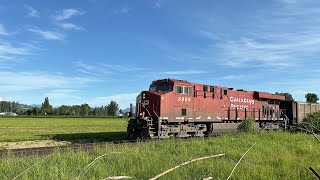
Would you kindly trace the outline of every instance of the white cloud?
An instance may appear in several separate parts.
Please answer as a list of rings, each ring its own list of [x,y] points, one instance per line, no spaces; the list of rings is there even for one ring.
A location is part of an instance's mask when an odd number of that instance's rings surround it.
[[[63,10],[59,12],[54,16],[53,17],[55,20],[60,21],[64,20],[69,19],[74,16],[79,16],[85,14],[85,12],[77,9],[73,9],[72,8],[68,9],[63,9]]]
[[[200,35],[201,35],[205,37],[213,40],[218,40],[222,38],[220,36],[215,33],[210,32],[205,30],[201,30],[199,31]]]
[[[5,42],[0,42],[0,67],[4,68],[8,66],[2,63],[8,62],[13,63],[11,62],[16,62],[20,61],[20,57],[24,55],[28,55],[32,54],[31,52],[35,47],[27,45],[23,46],[19,46],[15,45]]]
[[[145,70],[145,68],[140,68],[133,66],[129,65],[125,65],[111,64],[102,64],[102,66],[110,71],[121,72],[139,71]]]
[[[198,74],[204,74],[208,72],[201,70],[186,70],[184,71],[168,71],[163,73],[163,74],[168,75],[183,75]]]
[[[41,89],[52,89],[69,88],[80,87],[85,86],[90,83],[99,82],[99,80],[95,78],[85,77],[77,77],[67,76],[59,74],[53,74],[42,72],[0,72],[0,83],[1,85],[0,92],[12,92],[27,91]]]
[[[124,8],[116,9],[114,10],[114,14],[118,15],[119,14],[128,14],[129,12],[130,10],[131,12],[131,9],[126,7],[122,7]]]
[[[305,65],[305,61],[312,56],[318,56],[320,53],[319,45],[320,47],[320,21],[318,17],[320,16],[320,3],[317,1],[312,1],[278,0],[272,10],[264,11],[259,11],[252,17],[252,21],[243,23],[240,27],[236,26],[237,31],[231,31],[228,36],[228,31],[224,32],[223,38],[219,38],[220,35],[217,35],[217,22],[209,20],[201,21],[200,27],[196,32],[201,35],[212,41],[207,47],[201,48],[201,52],[198,53],[202,60],[218,63],[223,66],[227,66],[236,68],[241,67],[265,67],[290,68],[293,66]]]
[[[6,30],[4,26],[1,24],[0,25],[0,35],[6,35],[4,36],[8,35],[10,34],[6,31]]]
[[[72,23],[62,23],[58,25],[61,26],[63,29],[68,30],[82,30],[84,29],[80,26]]]
[[[65,35],[59,32],[52,31],[42,30],[36,27],[35,27],[27,29],[29,30],[29,31],[39,35],[45,39],[50,40],[63,40],[65,39]]]
[[[100,97],[96,97],[91,100],[90,99],[88,104],[91,106],[97,106],[106,105],[112,101],[116,101],[119,105],[120,108],[125,109],[123,108],[128,108],[130,105],[131,102],[134,106],[135,104],[136,98],[139,93],[128,93],[124,94],[117,94],[109,96]]]
[[[224,76],[223,79],[230,80],[238,80],[244,77],[242,76],[244,75],[227,75],[229,76]]]
[[[77,66],[78,69],[76,70],[78,71],[85,74],[94,76],[98,76],[100,73],[105,74],[110,72],[103,71],[101,68],[101,66],[94,65],[85,63],[81,61],[76,61],[74,62],[75,66]]]
[[[79,90],[71,89],[57,89],[55,90],[49,91],[49,92],[44,94],[45,97],[49,97],[50,100],[52,100],[56,101],[60,99],[60,100],[62,99],[63,100],[67,99],[75,101],[73,100],[78,99],[82,99],[82,97],[78,95],[75,95],[75,93],[79,92]]]
[[[29,11],[28,14],[29,17],[38,17],[36,18],[40,17],[40,15],[38,11],[31,6],[27,5],[25,5],[25,8]]]
[[[154,6],[158,8],[161,8],[161,0],[155,0],[154,2]]]

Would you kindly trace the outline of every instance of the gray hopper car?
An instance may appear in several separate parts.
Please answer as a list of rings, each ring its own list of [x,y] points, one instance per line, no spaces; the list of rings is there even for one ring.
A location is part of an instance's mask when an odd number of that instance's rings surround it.
[[[289,124],[295,124],[300,123],[303,121],[304,117],[311,113],[313,113],[317,111],[320,111],[320,104],[311,103],[292,101],[283,101],[282,103],[281,101],[280,107],[281,109],[285,109],[285,113],[289,120]]]

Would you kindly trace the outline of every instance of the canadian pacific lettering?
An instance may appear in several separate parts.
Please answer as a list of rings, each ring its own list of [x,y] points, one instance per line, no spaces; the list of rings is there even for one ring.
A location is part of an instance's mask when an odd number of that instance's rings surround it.
[[[254,99],[240,98],[230,97],[230,103],[231,101],[230,107],[233,108],[244,109],[249,107],[249,105],[253,105],[254,103]],[[237,104],[239,103],[245,103],[243,104]]]

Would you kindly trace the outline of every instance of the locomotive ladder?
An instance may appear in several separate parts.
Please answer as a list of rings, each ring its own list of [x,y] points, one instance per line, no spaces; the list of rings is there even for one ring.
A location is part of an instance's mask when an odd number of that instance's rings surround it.
[[[153,119],[149,118],[147,119],[146,119],[148,130],[148,132],[151,138],[155,136],[153,135],[157,132],[154,131],[155,129],[153,122]]]

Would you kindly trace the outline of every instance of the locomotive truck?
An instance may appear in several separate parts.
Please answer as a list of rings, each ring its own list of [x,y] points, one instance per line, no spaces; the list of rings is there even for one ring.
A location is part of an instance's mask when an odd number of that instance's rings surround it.
[[[308,113],[315,111],[320,110],[320,106],[313,104],[304,104],[299,102],[285,101],[285,96],[255,91],[246,91],[242,89],[236,90],[232,88],[211,85],[192,83],[184,80],[170,79],[153,80],[148,91],[143,91],[136,97],[136,113],[132,112],[132,105],[130,105],[130,116],[127,129],[128,139],[144,139],[178,137],[182,138],[191,137],[202,137],[213,133],[217,133],[229,131],[234,131],[242,121],[248,118],[252,118],[256,121],[256,125],[264,129],[281,129],[286,128],[287,123],[293,124],[299,122]]]

